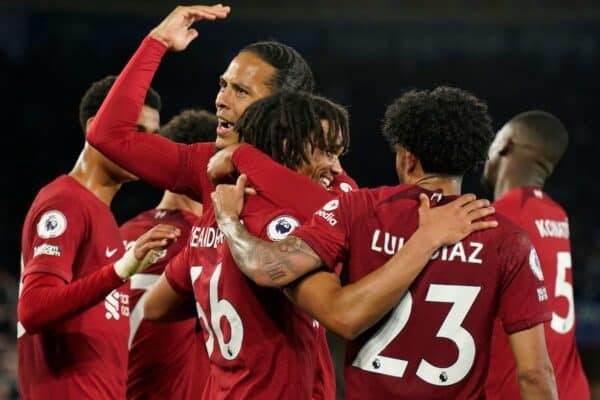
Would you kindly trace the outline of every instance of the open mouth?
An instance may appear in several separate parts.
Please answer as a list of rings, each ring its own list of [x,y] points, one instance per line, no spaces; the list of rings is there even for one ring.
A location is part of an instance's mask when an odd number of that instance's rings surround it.
[[[331,188],[332,180],[332,178],[328,176],[322,176],[319,178],[319,182],[324,188],[329,189]]]
[[[219,136],[223,136],[227,135],[232,132],[234,127],[234,123],[231,122],[220,117],[218,119],[217,131],[217,135]]]

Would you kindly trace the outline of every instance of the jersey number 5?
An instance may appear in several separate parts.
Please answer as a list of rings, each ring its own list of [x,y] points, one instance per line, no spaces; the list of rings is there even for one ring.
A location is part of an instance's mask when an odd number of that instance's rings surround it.
[[[201,320],[209,336],[206,342],[206,347],[209,358],[214,350],[214,338],[216,337],[221,354],[224,359],[231,360],[236,358],[240,352],[243,339],[244,331],[243,325],[240,316],[231,303],[225,299],[218,299],[218,285],[222,264],[218,264],[210,279],[209,286],[210,325],[204,310],[197,301],[196,306],[199,319]],[[225,318],[230,326],[230,337],[228,342],[225,342],[225,338],[220,324],[221,318]],[[192,284],[199,278],[203,270],[203,266],[191,266]]]
[[[451,366],[439,367],[434,365],[423,359],[419,363],[416,374],[421,379],[430,384],[438,386],[449,386],[462,380],[468,373],[473,365],[476,351],[475,343],[471,334],[465,329],[461,325],[473,304],[481,288],[473,286],[430,284],[425,301],[432,302],[452,303],[452,307],[437,333],[437,337],[447,338],[456,344],[458,351],[458,358]],[[384,356],[380,354],[401,332],[408,323],[412,309],[413,301],[411,293],[407,292],[404,298],[393,310],[388,320],[360,350],[352,365],[366,371],[401,378],[405,375],[408,361]],[[410,342],[405,344],[410,347]]]
[[[567,280],[566,270],[572,267],[571,254],[568,252],[557,252],[557,269],[555,287],[555,297],[565,297],[568,302],[568,312],[566,317],[560,317],[557,313],[553,312],[550,325],[553,330],[560,334],[565,334],[572,330],[574,325],[575,319],[574,307],[573,288],[571,284]]]

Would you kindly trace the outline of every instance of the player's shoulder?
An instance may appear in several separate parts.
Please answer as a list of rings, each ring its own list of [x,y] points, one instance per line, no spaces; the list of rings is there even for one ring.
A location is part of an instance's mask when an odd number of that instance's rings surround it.
[[[62,175],[57,178],[40,189],[33,202],[29,211],[30,213],[43,212],[50,209],[57,208],[63,213],[69,212],[70,214],[82,213],[94,203],[99,201],[94,195],[68,175]]]
[[[532,246],[531,240],[528,233],[511,219],[500,212],[496,212],[495,214],[484,218],[486,220],[495,220],[499,223],[497,227],[476,232],[469,236],[473,239],[479,240],[486,243],[495,245],[498,251],[504,252],[507,250],[513,250],[524,249],[529,250]]]
[[[92,213],[88,209],[94,201],[100,202],[91,193],[72,178],[66,175],[62,175],[46,185],[39,191],[28,211],[23,227],[24,231],[37,231],[37,235],[42,238],[52,238],[60,236],[66,231],[68,226],[75,225],[82,229],[92,220]]]
[[[264,238],[273,241],[278,241],[285,238],[304,222],[299,213],[291,209],[279,207],[259,196],[250,196],[245,204],[243,212],[241,216],[249,230],[255,234],[259,234]]]
[[[393,186],[382,186],[374,188],[363,188],[345,193],[340,193],[340,198],[348,199],[348,201],[369,201],[374,203],[395,201],[396,199],[409,198],[418,198],[418,194],[423,191],[416,186],[412,185],[400,184]]]

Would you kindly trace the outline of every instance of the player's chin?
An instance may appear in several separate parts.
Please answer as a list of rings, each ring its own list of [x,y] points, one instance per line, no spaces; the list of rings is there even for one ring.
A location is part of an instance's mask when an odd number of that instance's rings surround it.
[[[215,141],[215,145],[218,150],[222,149],[227,147],[238,143],[239,141],[239,136],[234,132],[230,132],[226,134],[221,134],[217,135],[217,137]]]

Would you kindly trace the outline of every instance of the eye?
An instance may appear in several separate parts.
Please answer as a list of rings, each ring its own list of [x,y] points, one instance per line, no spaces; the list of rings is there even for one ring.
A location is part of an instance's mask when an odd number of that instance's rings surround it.
[[[249,93],[246,90],[240,87],[237,87],[236,89],[236,93],[240,95],[246,95]]]

